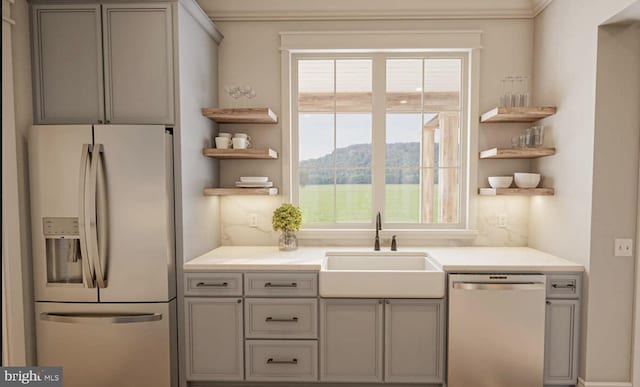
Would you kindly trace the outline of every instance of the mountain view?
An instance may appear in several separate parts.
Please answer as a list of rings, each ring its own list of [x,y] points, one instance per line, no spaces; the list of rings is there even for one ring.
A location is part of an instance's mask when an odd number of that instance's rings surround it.
[[[337,171],[337,184],[371,184],[371,176],[370,172],[371,162],[371,144],[356,144],[341,148],[333,152],[318,158],[300,161],[300,182],[301,186],[312,185],[333,184],[333,170],[324,168],[333,168],[335,155],[336,167],[363,168],[354,170]],[[420,165],[420,142],[407,142],[405,143],[394,143],[386,145],[386,168],[393,168]],[[386,172],[386,184],[419,184],[419,169],[409,169],[403,170],[393,169]],[[435,143],[435,154],[438,154],[438,143]],[[439,160],[435,157],[435,167],[437,168]]]

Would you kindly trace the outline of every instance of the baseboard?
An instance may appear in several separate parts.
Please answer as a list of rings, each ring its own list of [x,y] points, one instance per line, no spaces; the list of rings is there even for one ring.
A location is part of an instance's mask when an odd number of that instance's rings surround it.
[[[578,378],[579,384],[578,382],[578,387],[632,387],[632,383],[630,382],[588,382],[581,378]]]

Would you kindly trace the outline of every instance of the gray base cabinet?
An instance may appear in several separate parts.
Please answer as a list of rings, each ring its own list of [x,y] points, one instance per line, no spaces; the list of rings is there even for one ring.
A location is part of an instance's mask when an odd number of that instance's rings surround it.
[[[214,380],[239,381],[244,379],[244,366],[243,311],[243,303],[241,298],[203,298],[185,297],[185,312],[187,349],[186,353],[187,375],[187,380]]]
[[[444,327],[445,323],[444,300],[387,300],[385,306],[385,382],[403,383],[444,383]]]
[[[579,326],[580,306],[580,300],[547,300],[546,311],[545,363],[545,368],[544,381],[545,385],[572,385],[577,383]]]
[[[320,303],[320,380],[335,382],[381,382],[383,378],[383,300],[347,299],[322,299]]]
[[[404,383],[444,383],[444,300],[437,299],[405,300],[323,299],[321,303],[320,320],[320,380],[331,382],[375,382]]]

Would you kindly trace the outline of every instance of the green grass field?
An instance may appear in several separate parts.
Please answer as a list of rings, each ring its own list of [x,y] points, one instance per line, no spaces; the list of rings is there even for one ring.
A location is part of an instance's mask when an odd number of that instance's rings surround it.
[[[372,203],[371,186],[367,184],[353,184],[349,185],[338,185],[335,193],[336,219],[333,214],[334,202],[334,185],[308,185],[300,189],[300,207],[303,212],[303,223],[323,223],[344,222],[367,223],[372,219],[371,209]],[[415,223],[419,222],[420,192],[418,184],[386,184],[384,222]],[[433,203],[437,203],[436,196]],[[435,191],[437,197],[437,187]]]

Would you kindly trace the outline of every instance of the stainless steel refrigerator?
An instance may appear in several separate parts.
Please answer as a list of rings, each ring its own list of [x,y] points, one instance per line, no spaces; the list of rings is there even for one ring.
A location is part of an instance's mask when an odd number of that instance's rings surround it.
[[[37,363],[41,366],[63,366],[64,387],[177,386],[177,356],[172,135],[161,125],[47,125],[31,127],[28,142],[30,180],[36,326]]]

